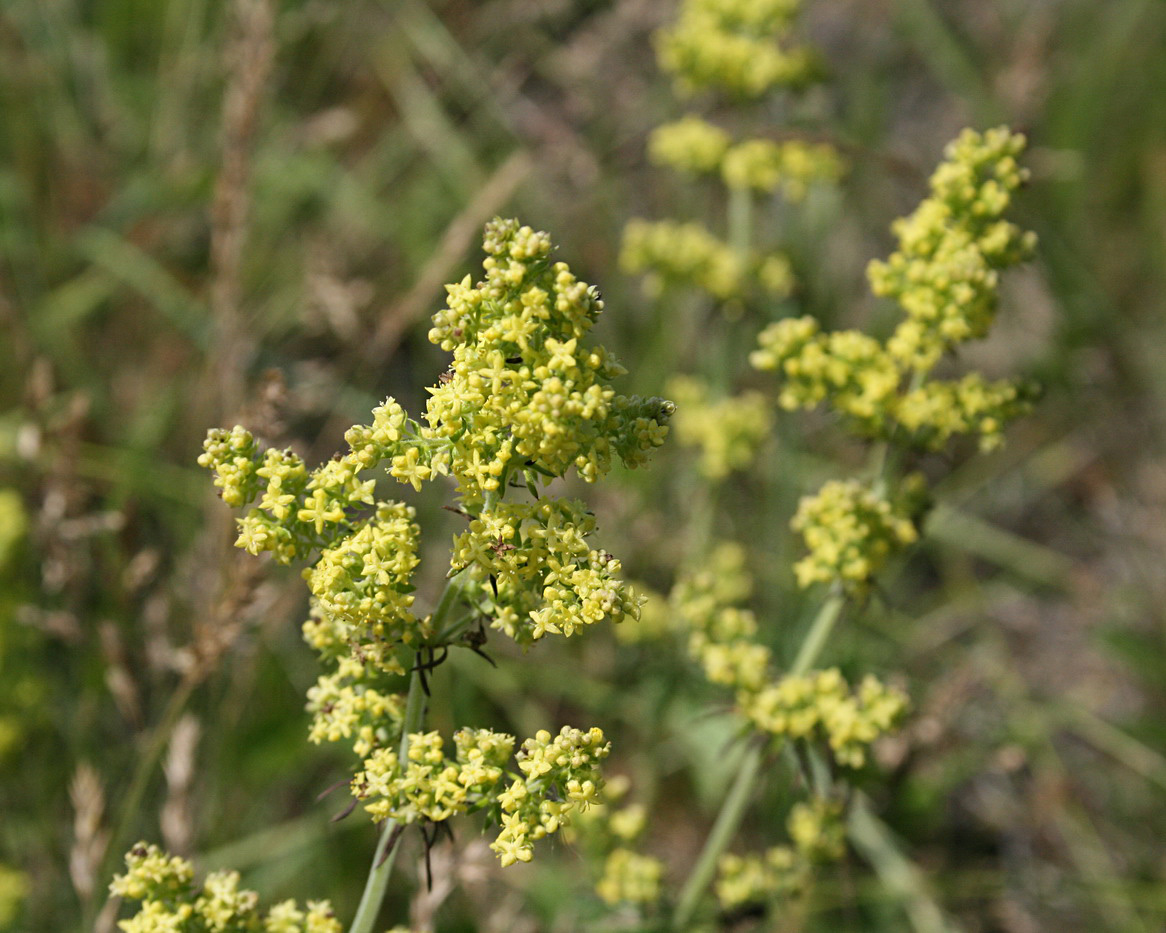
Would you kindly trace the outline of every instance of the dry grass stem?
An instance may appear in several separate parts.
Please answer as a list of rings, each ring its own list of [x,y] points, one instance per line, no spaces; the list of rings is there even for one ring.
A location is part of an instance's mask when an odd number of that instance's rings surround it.
[[[252,156],[264,95],[275,52],[274,13],[271,0],[235,0],[233,7],[235,33],[227,52],[229,75],[224,99],[222,133],[222,161],[213,196],[211,241],[211,309],[216,334],[215,353],[210,357],[222,412],[232,412],[242,399],[245,367],[249,352],[241,311],[241,268],[251,201],[249,188],[252,172]]]
[[[197,717],[188,713],[181,717],[172,732],[167,756],[163,766],[167,784],[167,794],[160,815],[160,828],[167,849],[173,853],[189,857],[192,851],[195,837],[191,793],[195,772],[196,754],[202,727]]]
[[[73,841],[69,855],[69,873],[78,896],[84,902],[90,901],[100,882],[97,876],[99,867],[108,841],[108,830],[104,827],[105,797],[101,781],[95,769],[87,762],[82,762],[77,768],[69,787],[70,800],[74,811],[73,830]]]

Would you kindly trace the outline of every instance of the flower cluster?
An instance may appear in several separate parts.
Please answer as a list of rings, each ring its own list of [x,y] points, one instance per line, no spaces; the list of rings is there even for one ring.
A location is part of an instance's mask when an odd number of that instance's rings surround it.
[[[668,393],[678,406],[672,422],[676,438],[681,445],[695,447],[700,451],[699,470],[706,478],[714,481],[724,479],[731,471],[749,466],[758,447],[769,434],[772,424],[770,404],[764,395],[755,391],[746,391],[731,397],[712,400],[707,385],[696,377],[675,377],[668,382]]]
[[[730,188],[740,188],[769,193],[780,192],[787,201],[796,202],[803,200],[812,184],[836,182],[842,176],[843,166],[836,150],[828,144],[808,142],[796,139],[780,142],[767,139],[754,139],[741,142],[726,152],[721,163],[721,171],[725,184]]]
[[[167,855],[155,846],[139,843],[126,855],[127,873],[115,877],[110,888],[118,896],[141,901],[174,899],[189,891],[193,880],[193,866],[184,859]]]
[[[650,292],[660,293],[666,283],[681,283],[695,286],[721,300],[739,298],[745,295],[755,281],[768,294],[783,297],[792,289],[792,276],[787,259],[779,254],[753,254],[743,257],[700,224],[689,222],[631,220],[625,229],[620,259],[621,268],[630,273],[647,273],[646,286]]]
[[[779,404],[789,410],[827,404],[858,434],[937,451],[957,435],[974,435],[984,450],[1000,444],[1004,425],[1030,407],[1033,392],[1027,385],[1009,380],[988,381],[975,372],[953,381],[929,378],[942,355],[965,341],[985,335],[995,315],[1000,270],[1019,262],[1031,252],[1035,238],[1001,217],[1027,173],[1016,162],[1025,138],[1000,127],[981,134],[967,129],[945,150],[945,160],[931,177],[931,194],[914,213],[893,225],[901,248],[886,262],[872,262],[868,273],[874,293],[896,298],[906,316],[885,343],[858,331],[825,332],[809,317],[776,321],[763,331],[750,360],[756,368],[780,372]],[[792,524],[805,538],[809,553],[795,567],[799,584],[836,583],[853,592],[862,592],[871,578],[893,553],[916,540],[918,520],[927,506],[921,480],[910,476],[894,496],[854,481],[828,483],[817,495],[803,499]]]
[[[374,658],[386,670],[398,672],[391,646],[411,643],[415,637],[429,635],[424,622],[419,626],[411,610],[413,599],[411,582],[412,574],[419,561],[417,550],[419,532],[413,508],[399,503],[378,503],[373,516],[331,547],[322,549],[318,561],[304,573],[321,619],[331,630],[328,636],[334,643],[364,643],[362,659]]]
[[[340,532],[353,526],[352,513],[373,505],[374,480],[358,481],[359,464],[346,457],[331,461],[309,473],[302,459],[290,450],[261,449],[252,434],[239,425],[229,431],[214,428],[209,432],[198,464],[213,470],[224,501],[232,507],[245,507],[258,498],[258,502],[239,523],[240,532],[236,545],[255,555],[269,551],[280,563],[290,563],[337,539]]]
[[[985,336],[996,314],[999,272],[1030,257],[1036,237],[1002,218],[1014,193],[1029,175],[1016,161],[1025,146],[1024,137],[1001,126],[981,134],[967,128],[945,149],[945,158],[930,179],[931,195],[911,214],[893,225],[900,247],[886,262],[872,261],[867,272],[874,294],[895,298],[907,316],[888,342],[888,350],[900,364],[928,372],[945,352],[964,341]]]
[[[532,843],[568,825],[572,815],[600,801],[603,782],[598,763],[610,754],[610,744],[597,727],[586,731],[565,727],[555,736],[544,730],[524,742],[517,756],[520,773],[497,798],[502,830],[490,847],[499,855],[502,866],[532,859]]]
[[[393,819],[400,825],[443,822],[456,815],[484,810],[502,826],[492,846],[504,866],[532,858],[532,843],[569,824],[572,813],[583,811],[600,800],[604,783],[598,763],[609,754],[610,745],[597,727],[586,731],[564,726],[556,737],[543,730],[523,743],[517,754],[518,772],[506,770],[516,743],[513,736],[484,729],[463,729],[454,734],[455,757],[447,758],[440,732],[410,734],[404,762],[394,748],[378,747],[367,759],[352,783],[352,791],[375,820]]]
[[[401,670],[393,651],[430,635],[425,619],[414,618],[411,577],[418,562],[415,511],[402,503],[374,501],[375,482],[359,473],[387,461],[390,475],[417,488],[441,473],[455,476],[463,505],[477,518],[455,544],[454,568],[475,564],[473,579],[495,578],[495,625],[521,639],[557,631],[569,634],[581,625],[635,610],[635,599],[616,578],[618,564],[582,542],[595,525],[578,504],[541,499],[529,508],[500,503],[509,476],[524,477],[531,490],[572,468],[591,482],[611,468],[613,456],[634,467],[664,438],[671,402],[617,395],[607,382],[623,370],[602,349],[582,342],[603,306],[595,290],[575,278],[564,263],[551,261],[550,237],[512,221],[496,221],[486,227],[486,280],[449,286],[449,305],[437,314],[429,338],[454,354],[451,368],[431,391],[425,426],[411,420],[392,398],[374,410],[372,424],[355,426],[346,433],[349,451],[311,472],[292,451],[263,450],[244,428],[210,431],[199,463],[213,469],[225,502],[240,508],[259,500],[241,521],[238,545],[255,554],[268,550],[284,563],[319,551],[318,561],[304,573],[315,600],[315,620],[306,627],[307,638],[322,652],[347,645],[358,658],[391,673]],[[561,564],[557,574],[536,572],[547,557]]]
[[[866,749],[879,737],[894,728],[907,710],[907,698],[900,690],[883,684],[871,675],[864,678],[857,691],[852,691],[837,668],[787,676],[739,700],[743,712],[757,728],[781,739],[812,739],[828,747],[839,765],[860,769],[866,762]]]
[[[710,682],[747,692],[759,689],[768,680],[771,657],[770,650],[755,640],[757,621],[752,612],[739,606],[752,592],[752,580],[745,568],[745,550],[737,543],[721,542],[714,546],[700,568],[682,575],[673,587],[670,600],[674,613],[688,635],[688,654],[700,664]]]
[[[353,795],[366,803],[365,808],[375,820],[393,819],[406,825],[421,821],[442,822],[454,815],[479,809],[492,801],[514,747],[515,737],[486,730],[461,729],[454,736],[456,755],[452,760],[445,757],[443,739],[439,732],[410,734],[406,762],[401,762],[396,749],[381,747],[374,751],[352,782]]]
[[[376,748],[395,747],[401,736],[404,708],[401,696],[377,687],[375,678],[368,668],[351,656],[339,659],[335,672],[321,675],[307,694],[307,710],[314,715],[308,740],[316,744],[326,741],[352,740],[355,754],[362,759],[367,758]]]
[[[777,370],[783,379],[778,397],[779,404],[786,409],[811,408],[825,401],[866,433],[877,434],[886,430],[886,421],[903,376],[877,339],[855,330],[823,333],[817,321],[810,317],[783,319],[768,326],[759,336],[760,348],[749,356],[753,366],[762,370]]]
[[[677,22],[656,35],[658,58],[662,69],[673,75],[682,93],[712,87],[746,98],[757,98],[777,86],[796,86],[811,80],[817,72],[815,57],[804,47],[789,46],[790,25],[800,6],[799,0],[684,0]]]
[[[550,497],[542,487],[572,470],[589,483],[608,473],[617,459],[634,468],[663,440],[674,405],[662,399],[619,396],[609,382],[624,371],[603,348],[586,340],[604,305],[596,289],[577,279],[565,263],[555,261],[549,236],[511,220],[495,220],[485,227],[484,279],[447,285],[447,305],[434,316],[429,339],[453,356],[448,369],[430,390],[424,421],[414,421],[392,397],[373,410],[371,422],[346,431],[347,450],[313,471],[289,450],[264,450],[244,428],[210,431],[199,463],[211,469],[227,504],[248,509],[236,544],[255,554],[270,552],[278,561],[310,560],[303,574],[313,597],[303,635],[328,667],[309,691],[310,741],[349,741],[362,763],[350,787],[372,818],[402,824],[443,822],[458,814],[482,811],[502,827],[493,846],[504,865],[531,859],[532,844],[599,799],[603,784],[598,765],[610,749],[601,731],[564,728],[556,737],[542,731],[517,751],[517,771],[508,771],[515,737],[480,728],[455,733],[452,759],[439,732],[418,731],[398,679],[417,663],[437,664],[451,646],[464,642],[467,625],[487,623],[525,645],[551,634],[569,636],[596,622],[638,616],[640,599],[620,578],[620,561],[589,543],[596,521],[580,502]],[[466,530],[454,536],[448,590],[431,615],[414,612],[414,584],[420,533],[414,508],[402,502],[376,499],[376,480],[363,475],[377,466],[416,491],[443,475],[452,477]],[[506,500],[511,488],[526,489],[531,501]]]
[[[258,503],[238,522],[240,530],[236,545],[255,555],[269,550],[277,561],[288,563],[319,551],[316,563],[303,571],[313,598],[313,619],[305,625],[305,638],[329,661],[349,654],[388,673],[402,673],[397,650],[428,634],[425,622],[412,615],[412,574],[418,563],[417,549],[419,532],[413,508],[400,502],[374,500],[375,479],[359,479],[362,461],[356,450],[309,472],[299,456],[288,450],[261,450],[250,432],[238,426],[229,431],[210,430],[199,464],[213,468],[225,502],[243,507],[258,499]]]
[[[759,336],[760,348],[751,354],[751,361],[757,369],[779,371],[784,379],[777,400],[784,409],[812,408],[824,402],[845,417],[855,431],[869,437],[901,438],[921,447],[938,450],[956,435],[977,435],[982,449],[988,450],[1000,444],[1006,423],[1030,409],[1033,392],[1029,385],[1010,380],[987,381],[978,373],[968,374],[958,380],[931,380],[904,390],[904,373],[891,353],[876,339],[854,329],[823,333],[814,318],[786,318],[767,327]]]
[[[591,548],[586,539],[595,529],[594,517],[577,501],[542,498],[528,503],[501,502],[470,522],[468,530],[454,539],[451,562],[456,570],[471,565],[491,578],[491,587],[483,588],[477,603],[484,617],[491,618],[491,625],[524,645],[551,633],[570,636],[587,626],[608,618],[614,622],[638,615],[640,599],[619,577],[621,563],[609,553]]]
[[[978,373],[970,373],[955,381],[933,380],[907,392],[897,400],[894,416],[900,425],[911,434],[915,442],[930,449],[939,450],[952,438],[959,435],[979,435],[981,448],[987,452],[1003,442],[1003,430],[1007,423],[1031,409],[1035,390],[1030,383],[1005,379],[990,381]]]
[[[756,618],[750,610],[732,606],[721,606],[704,619],[692,618],[695,624],[689,638],[689,652],[703,667],[705,675],[710,682],[747,691],[759,690],[767,676],[771,655],[769,649],[754,640],[757,630]]]
[[[691,174],[710,174],[719,171],[724,157],[732,143],[731,137],[725,130],[693,114],[689,114],[676,121],[660,125],[651,132],[648,142],[648,154],[653,163]]]
[[[229,507],[238,508],[250,503],[257,495],[261,484],[257,472],[260,466],[258,445],[254,437],[241,426],[237,425],[229,431],[218,429],[210,430],[204,443],[204,453],[198,457],[198,465],[213,469],[215,473],[214,484],[220,491],[220,496]]]
[[[840,800],[817,797],[807,802],[800,802],[792,807],[787,822],[787,830],[799,855],[811,863],[833,861],[841,858],[845,851],[845,839],[844,808]]]
[[[893,501],[881,496],[868,486],[856,480],[829,481],[814,495],[803,497],[791,522],[791,527],[803,536],[809,553],[794,566],[798,584],[804,588],[817,583],[837,583],[853,593],[862,593],[871,580],[893,554],[916,541],[918,534],[915,518],[923,509],[925,502],[922,478],[915,474],[907,480]]]
[[[803,892],[810,881],[809,865],[788,845],[773,846],[760,855],[741,855],[726,853],[718,860],[718,874],[715,885],[715,892],[720,906],[727,911],[746,905],[763,904]]]
[[[722,909],[730,910],[747,905],[766,905],[803,893],[808,886],[814,865],[839,859],[845,853],[845,827],[841,802],[817,797],[813,802],[796,804],[791,810],[787,822],[787,829],[793,845],[774,846],[761,855],[739,855],[728,853],[719,858],[715,891]]]
[[[210,872],[201,885],[195,885],[193,866],[187,860],[166,855],[155,846],[138,843],[126,856],[127,873],[115,877],[110,888],[113,895],[141,902],[138,912],[132,918],[119,922],[119,928],[126,933],[276,933],[341,933],[342,927],[327,901],[309,902],[303,910],[292,899],[275,905],[264,914],[259,908],[259,898],[255,892],[239,888],[239,873],[227,871]]]
[[[632,220],[625,229],[620,262],[626,272],[645,275],[645,288],[658,297],[666,284],[678,283],[696,287],[726,305],[726,314],[740,311],[740,300],[758,294],[783,298],[793,293],[794,279],[788,258],[771,248],[750,248],[747,217],[754,194],[778,194],[790,201],[802,200],[812,184],[836,181],[843,167],[833,147],[801,140],[747,139],[739,142],[723,129],[693,113],[653,130],[647,146],[651,160],[685,174],[719,176],[735,205],[729,243],[698,222]],[[674,76],[681,91],[707,87],[735,97],[756,98],[776,88],[803,85],[814,75],[814,57],[804,48],[790,48],[790,34],[801,0],[683,0],[677,22],[655,34],[659,66]]]
[[[906,710],[906,695],[869,677],[853,692],[835,669],[774,678],[770,672],[772,655],[768,648],[756,641],[757,621],[752,612],[736,604],[748,597],[752,583],[744,567],[744,550],[737,544],[720,544],[713,548],[702,568],[680,576],[669,598],[674,612],[688,634],[689,654],[700,663],[709,681],[736,689],[737,710],[759,731],[785,739],[811,739],[829,750],[840,765],[860,768],[865,761],[866,747],[894,727]]]
[[[631,849],[620,847],[610,853],[604,863],[603,875],[596,885],[596,892],[605,903],[613,906],[620,903],[641,904],[653,904],[659,900],[664,866],[658,858],[637,853]]]
[[[452,561],[457,568],[473,562],[475,580],[508,571],[513,595],[538,579],[515,571],[548,553],[578,563],[582,536],[594,527],[577,505],[540,500],[527,517],[543,524],[539,546],[514,555],[497,530],[522,525],[524,518],[498,507],[508,478],[523,477],[531,490],[572,468],[590,482],[610,470],[614,456],[633,467],[664,440],[672,404],[661,399],[618,396],[607,382],[623,371],[601,347],[589,347],[582,341],[603,307],[597,291],[576,279],[564,263],[550,261],[550,238],[512,221],[495,221],[486,227],[486,280],[449,286],[448,307],[436,314],[429,338],[454,354],[450,369],[430,392],[425,426],[411,420],[392,398],[374,410],[372,425],[356,425],[346,433],[349,451],[312,472],[291,451],[264,451],[244,428],[210,431],[199,463],[213,469],[225,502],[241,508],[259,500],[240,523],[238,545],[255,554],[270,550],[283,563],[319,552],[317,563],[305,572],[319,615],[308,637],[315,645],[350,645],[363,662],[371,658],[387,671],[398,670],[393,650],[430,635],[425,620],[413,617],[411,576],[418,562],[415,511],[402,503],[374,501],[375,480],[360,478],[360,472],[387,461],[390,475],[417,488],[442,473],[455,476],[463,506],[479,518],[460,539]],[[619,565],[597,554],[569,583],[579,605],[577,624],[634,610],[634,600],[613,577]],[[531,631],[574,631],[576,624],[555,622],[563,603],[550,581],[542,581],[517,622],[505,611],[499,627],[518,636]]]
[[[431,391],[417,462],[439,472],[447,469],[458,479],[460,493],[469,502],[501,488],[507,476],[558,477],[573,467],[586,481],[594,481],[611,469],[613,455],[632,467],[643,462],[647,453],[663,442],[670,405],[662,400],[621,397],[607,383],[625,371],[599,346],[589,346],[583,341],[604,306],[596,289],[577,279],[563,262],[552,262],[550,236],[518,225],[517,221],[495,221],[486,228],[486,279],[473,287],[468,279],[448,288],[448,306],[436,314],[429,339],[454,355],[448,374]]]
[[[956,382],[925,380],[944,354],[967,340],[985,336],[995,316],[1000,271],[1028,257],[1036,238],[1001,217],[1026,174],[1015,162],[1025,138],[1000,127],[982,134],[966,129],[947,150],[931,181],[932,194],[913,214],[894,223],[901,248],[886,262],[871,262],[869,276],[874,293],[896,298],[906,316],[885,344],[857,331],[823,333],[811,318],[778,321],[764,330],[751,360],[756,368],[779,371],[784,381],[778,400],[786,409],[809,408],[824,403],[846,417],[856,430],[870,436],[900,438],[936,450],[957,434],[975,434],[986,449],[999,443],[1004,424],[1029,408],[1031,389],[1007,380],[991,382],[972,374]]]
[[[613,837],[627,843],[631,842],[641,835],[646,825],[647,817],[646,808],[641,804],[633,803],[625,806],[620,809],[603,813],[607,828]]]
[[[837,152],[832,146],[795,139],[780,142],[764,138],[744,140],[734,145],[728,133],[719,127],[695,115],[689,114],[677,121],[657,127],[649,136],[648,151],[651,161],[681,172],[698,175],[720,174],[727,187],[748,189],[766,193],[780,192],[787,201],[795,202],[803,200],[812,184],[837,182],[844,167]]]

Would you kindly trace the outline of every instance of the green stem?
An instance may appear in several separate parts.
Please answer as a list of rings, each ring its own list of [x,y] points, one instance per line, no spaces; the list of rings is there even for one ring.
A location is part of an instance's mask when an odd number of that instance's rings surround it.
[[[672,930],[687,930],[699,900],[711,883],[719,858],[735,834],[753,792],[763,757],[763,746],[754,746],[746,751],[733,784],[724,801],[700,855],[682,890],[672,921]],[[838,619],[846,600],[841,591],[834,591],[823,604],[814,620],[788,673],[793,676],[803,674],[814,665]]]
[[[385,824],[375,852],[371,869],[355,916],[348,933],[371,933],[380,910],[399,846],[395,845],[399,822],[390,818]],[[398,760],[405,763],[408,755],[410,734],[418,730],[423,719],[424,707],[421,671],[415,669],[411,675]],[[386,851],[392,843],[393,849],[386,856]]]
[[[845,597],[840,590],[835,590],[822,605],[803,641],[793,664],[787,673],[791,676],[797,676],[806,673],[816,662],[845,605]]]
[[[1065,590],[1071,582],[1076,566],[1071,558],[1053,549],[1024,538],[975,516],[940,503],[931,512],[927,519],[925,528],[927,536],[937,541],[988,561],[1018,576],[1051,589]]]
[[[951,929],[931,894],[924,875],[911,861],[904,856],[889,829],[873,814],[868,798],[860,791],[855,793],[848,821],[850,839],[879,876],[883,884],[901,900],[915,933],[947,933]]]
[[[465,631],[474,620],[480,618],[480,614],[476,610],[465,614],[452,622],[446,627],[431,637],[427,644],[435,648],[437,647],[451,645],[458,636]]]
[[[433,614],[432,621],[433,625],[439,625],[444,621],[460,594],[462,577],[470,570],[468,565],[449,578],[438,604]]]
[[[691,497],[691,506],[689,526],[686,532],[688,544],[685,557],[687,562],[695,568],[707,553],[708,542],[713,540],[719,484],[712,481],[701,481],[697,469],[694,465],[689,467],[688,483],[683,486]]]
[[[371,933],[376,923],[394,864],[397,850],[398,821],[391,819],[386,821],[374,855],[368,878],[355,916],[347,933]],[[398,761],[404,763],[408,758],[410,735],[419,731],[423,722],[425,708],[422,672],[417,667],[418,658],[415,651],[406,703]],[[465,569],[449,579],[431,619],[432,627],[439,629],[456,602],[461,589],[460,582]]]
[[[753,201],[752,194],[748,188],[732,188],[729,193],[728,210],[729,243],[744,269],[748,263],[752,238],[752,225]]]
[[[724,801],[697,862],[689,876],[682,891],[672,921],[672,929],[680,931],[687,930],[698,902],[712,880],[720,856],[735,834],[750,798],[762,761],[762,747],[756,745],[749,748],[741,762],[737,777]]]

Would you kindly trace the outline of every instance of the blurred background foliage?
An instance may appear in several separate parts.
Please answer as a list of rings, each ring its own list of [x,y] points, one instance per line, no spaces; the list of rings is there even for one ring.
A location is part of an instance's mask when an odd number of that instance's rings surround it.
[[[445,362],[424,336],[445,284],[476,270],[481,223],[501,212],[551,232],[577,273],[601,286],[609,309],[600,334],[631,370],[625,390],[658,393],[674,372],[713,374],[722,384],[772,386],[749,375],[744,353],[764,321],[793,310],[847,326],[879,320],[862,275],[867,259],[889,252],[888,222],[914,206],[943,144],[963,126],[1008,123],[1030,134],[1032,178],[1016,219],[1041,235],[1037,261],[1009,280],[998,334],[968,357],[989,374],[1024,372],[1044,383],[1044,399],[994,456],[951,462],[931,539],[887,586],[891,595],[845,627],[830,652],[847,671],[897,673],[916,703],[908,729],[881,751],[881,776],[867,788],[954,924],[965,930],[1155,930],[1166,924],[1166,571],[1166,462],[1162,457],[1166,361],[1166,6],[1143,0],[808,0],[802,28],[827,61],[828,82],[797,99],[719,115],[754,128],[807,126],[843,151],[851,169],[841,185],[779,221],[799,286],[787,306],[747,308],[735,321],[684,293],[652,301],[616,266],[621,229],[631,216],[698,218],[720,209],[714,189],[680,185],[645,161],[646,133],[683,110],[652,58],[649,34],[675,13],[664,0],[393,0],[7,0],[0,8],[0,930],[112,929],[103,891],[126,845],[143,836],[195,857],[201,868],[236,867],[266,898],[327,897],[351,917],[376,836],[363,818],[328,823],[343,802],[315,797],[347,773],[343,754],[306,745],[303,694],[317,674],[297,630],[307,604],[300,580],[230,549],[230,520],[194,461],[207,427],[239,421],[318,462],[341,447],[343,430],[389,393],[415,412]],[[682,880],[733,769],[732,725],[720,698],[667,643],[625,644],[606,632],[521,653],[491,641],[497,671],[467,653],[434,673],[433,721],[446,728],[466,722],[529,734],[550,722],[594,720],[616,740],[612,766],[655,811],[647,845]],[[433,854],[434,890],[426,892],[421,869],[399,875],[383,918],[452,930],[623,929],[590,893],[593,870],[569,845],[527,869],[498,870],[469,826]],[[774,648],[788,650],[809,607],[791,588],[789,518],[799,495],[857,460],[820,419],[780,417],[777,437],[723,493],[711,530],[749,543],[759,612]],[[685,551],[693,456],[674,447],[645,470],[587,492],[608,547],[647,585],[665,591]],[[903,907],[855,859],[817,892],[802,929],[904,929]],[[454,517],[422,498],[429,589],[439,581]],[[737,358],[704,360],[705,333],[735,334]],[[777,774],[757,815],[789,806]]]

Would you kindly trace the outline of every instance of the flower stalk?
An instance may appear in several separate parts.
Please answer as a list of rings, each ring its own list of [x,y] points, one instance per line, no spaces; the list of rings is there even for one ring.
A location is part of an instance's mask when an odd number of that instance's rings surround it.
[[[391,818],[385,821],[362,896],[348,933],[371,933],[381,908],[397,853],[401,825],[398,820]],[[408,760],[410,734],[420,731],[424,720],[425,706],[421,670],[413,669],[410,678],[399,755],[401,761]],[[452,579],[447,585],[434,617],[435,624],[439,622],[439,616],[454,604],[453,596],[457,588]],[[420,660],[416,652],[414,658],[414,668]]]
[[[682,889],[672,921],[672,929],[678,931],[687,930],[700,899],[712,881],[719,859],[734,837],[753,793],[764,755],[764,747],[753,743],[746,751],[733,784],[726,796],[699,857]],[[823,603],[805,636],[789,672],[790,677],[800,675],[811,669],[820,655],[844,608],[846,600],[842,592],[836,590]]]

